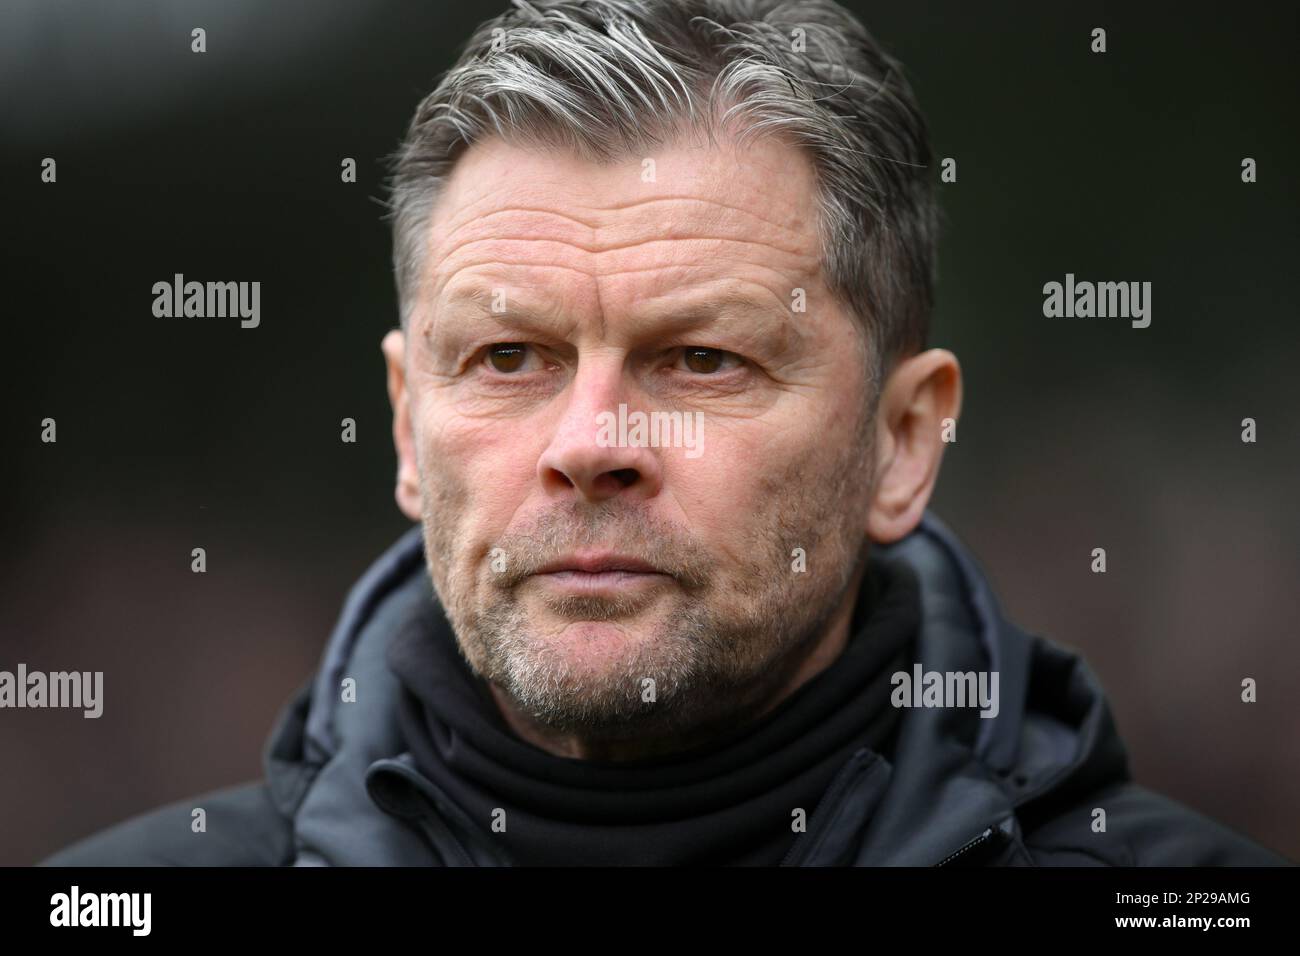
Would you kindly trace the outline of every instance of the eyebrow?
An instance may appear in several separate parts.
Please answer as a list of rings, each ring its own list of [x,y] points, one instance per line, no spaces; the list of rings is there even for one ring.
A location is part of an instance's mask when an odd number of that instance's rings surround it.
[[[679,302],[664,297],[639,312],[632,321],[635,326],[668,326],[674,334],[684,334],[713,323],[745,331],[743,324],[746,319],[763,318],[760,328],[769,340],[766,348],[782,352],[805,337],[793,314],[779,306],[771,296],[755,295],[743,290],[730,289],[722,291],[705,291]],[[545,308],[540,310],[516,303],[499,313],[491,310],[492,287],[471,286],[456,290],[444,302],[441,308],[449,313],[469,305],[472,312],[494,319],[511,328],[526,328],[555,325],[556,310]]]
[[[734,290],[712,292],[690,297],[684,302],[672,303],[654,307],[651,311],[656,318],[675,317],[693,325],[721,314],[748,315],[756,314],[771,317],[786,317],[784,311],[776,308],[769,297],[756,297],[747,293]]]
[[[460,289],[450,295],[439,307],[439,311],[451,312],[459,311],[468,306],[464,311],[489,317],[511,326],[519,325],[523,326],[547,323],[545,313],[511,302],[503,312],[494,312],[491,307],[494,289],[475,286]]]

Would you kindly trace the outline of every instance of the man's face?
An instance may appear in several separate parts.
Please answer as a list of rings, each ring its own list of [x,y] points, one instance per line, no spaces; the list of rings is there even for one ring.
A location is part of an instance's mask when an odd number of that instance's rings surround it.
[[[642,159],[602,167],[561,152],[530,150],[489,139],[470,148],[459,161],[431,219],[421,296],[405,338],[405,383],[411,451],[418,467],[420,502],[430,574],[469,662],[536,721],[613,739],[660,728],[698,727],[755,710],[787,679],[845,606],[863,546],[870,478],[865,353],[860,330],[826,290],[819,269],[814,173],[801,152],[771,139],[747,147],[678,145]],[[679,447],[646,447],[652,433],[619,435],[620,404],[631,427],[641,414],[680,412]]]

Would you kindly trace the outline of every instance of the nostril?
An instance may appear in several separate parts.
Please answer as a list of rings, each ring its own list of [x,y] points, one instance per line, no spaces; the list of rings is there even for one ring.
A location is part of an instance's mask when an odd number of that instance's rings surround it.
[[[574,487],[574,483],[567,474],[558,469],[550,468],[546,472],[548,482],[560,488],[569,488]]]
[[[639,477],[639,473],[636,469],[630,468],[612,470],[609,474],[615,478],[623,487],[628,487],[635,483]]]

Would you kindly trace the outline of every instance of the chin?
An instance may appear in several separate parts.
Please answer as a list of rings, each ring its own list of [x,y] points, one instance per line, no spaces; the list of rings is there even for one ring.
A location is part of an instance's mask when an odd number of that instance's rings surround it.
[[[644,621],[559,620],[549,627],[535,639],[546,648],[545,653],[548,658],[554,657],[566,661],[575,671],[583,673],[604,674],[627,664],[641,656],[640,651],[656,629]]]

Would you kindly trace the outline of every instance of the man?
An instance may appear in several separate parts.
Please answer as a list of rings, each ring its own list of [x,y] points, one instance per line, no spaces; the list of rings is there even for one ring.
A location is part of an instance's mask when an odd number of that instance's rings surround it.
[[[516,0],[514,8],[479,28],[459,61],[418,109],[395,163],[392,204],[401,327],[384,338],[401,511],[418,524],[356,584],[314,679],[287,707],[266,748],[266,779],[154,811],[56,855],[51,864],[614,865],[1252,864],[1284,861],[1224,828],[1130,782],[1123,748],[1096,680],[1081,659],[1008,623],[971,558],[926,508],[961,401],[961,371],[952,353],[927,347],[936,225],[931,156],[923,120],[899,68],[848,13],[826,0]],[[196,807],[207,813],[204,833],[190,828]]]

